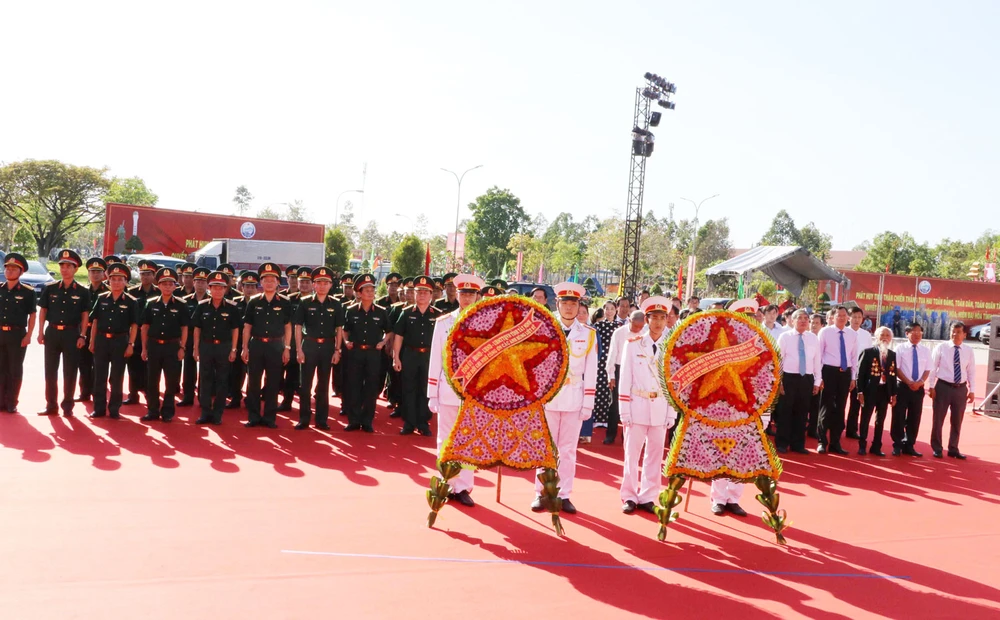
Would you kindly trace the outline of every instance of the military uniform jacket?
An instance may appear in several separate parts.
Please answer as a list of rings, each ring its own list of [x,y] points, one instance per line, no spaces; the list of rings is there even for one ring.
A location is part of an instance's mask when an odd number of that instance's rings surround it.
[[[445,375],[443,367],[444,350],[446,341],[456,321],[460,311],[456,310],[440,317],[435,323],[431,346],[428,375],[427,395],[429,399],[437,399],[439,404],[456,407],[460,405],[463,399],[455,392]]]
[[[443,313],[449,313],[454,311],[459,308],[459,303],[456,297],[456,300],[452,302],[448,302],[447,297],[440,299],[433,303],[434,307],[435,307]]]
[[[182,329],[190,324],[190,318],[188,313],[187,304],[173,295],[166,304],[159,295],[148,299],[141,316],[140,324],[149,326],[147,334],[147,339],[170,340],[180,338]]]
[[[376,346],[390,330],[387,309],[373,303],[367,312],[363,309],[360,303],[348,306],[345,316],[344,330],[347,335],[347,339],[355,345]]]
[[[267,300],[264,293],[260,293],[246,301],[246,308],[243,323],[251,326],[251,336],[258,338],[283,338],[285,326],[291,322],[293,309],[290,301],[284,295],[276,293],[271,300]]]
[[[102,293],[111,291],[107,283],[103,281],[96,286],[90,285],[88,287],[89,292],[90,290],[91,301],[96,302],[97,297]]]
[[[152,285],[148,291],[143,290],[141,284],[140,284],[126,288],[126,292],[133,296],[139,302],[140,308],[144,305],[145,300],[154,297],[159,296],[159,292],[157,288]]]
[[[296,325],[301,325],[303,335],[313,338],[333,339],[336,334],[336,328],[344,324],[344,311],[341,302],[329,295],[321,302],[314,293],[301,298],[295,310],[292,321]]]
[[[192,319],[192,327],[200,329],[200,342],[215,341],[220,341],[228,346],[232,346],[232,330],[241,328],[242,322],[242,316],[235,301],[223,298],[218,308],[214,305],[213,300],[209,297],[198,302],[195,308]]]
[[[390,307],[399,302],[393,302],[388,294],[384,296],[375,300],[375,304],[382,306],[383,308],[390,309]],[[396,297],[401,299],[401,294]]]
[[[878,346],[866,348],[861,355],[857,376],[857,387],[859,392],[868,395],[873,395],[878,387],[882,384],[887,389],[890,396],[895,395],[897,390],[896,361],[896,353],[890,349],[886,351],[886,363],[882,364],[880,351]]]
[[[51,324],[78,325],[81,320],[81,314],[91,311],[90,289],[74,282],[68,287],[64,287],[62,281],[46,285],[41,294],[39,306],[47,310],[46,320]]]
[[[35,292],[31,287],[20,282],[11,289],[9,282],[5,281],[0,284],[0,325],[11,327],[26,328],[29,316],[37,311],[35,303]]]
[[[110,291],[99,294],[93,308],[90,313],[90,320],[97,323],[97,334],[128,334],[131,326],[138,323],[140,319],[140,312],[138,302],[132,295],[123,291],[119,297],[115,299],[112,292]]]
[[[402,310],[392,327],[395,334],[402,337],[403,347],[431,348],[436,321],[442,316],[442,312],[433,306],[428,306],[427,310],[422,314],[415,305]]]
[[[189,316],[193,317],[199,304],[207,299],[211,299],[210,294],[206,292],[203,298],[199,300],[194,293],[180,297],[181,300],[186,304]]]
[[[654,353],[654,342],[648,333],[627,341],[622,356],[619,389],[619,406],[622,419],[629,420],[633,423],[652,426],[672,426],[676,419],[676,414],[669,405],[659,381],[657,358],[667,339],[666,330],[655,344],[658,350]]]
[[[575,320],[566,337],[570,354],[569,367],[565,382],[555,397],[545,407],[547,411],[570,412],[593,409],[595,396],[598,357],[596,329]],[[565,328],[559,320],[559,327]]]

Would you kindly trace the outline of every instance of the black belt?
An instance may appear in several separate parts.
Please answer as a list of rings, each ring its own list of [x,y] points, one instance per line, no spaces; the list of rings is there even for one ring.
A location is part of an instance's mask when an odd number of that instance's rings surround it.
[[[128,333],[126,332],[104,332],[103,335],[106,339],[110,339],[118,337],[124,336]]]
[[[171,339],[152,339],[155,344],[159,344],[161,345],[165,344],[178,343],[180,338],[173,338]]]
[[[939,379],[938,378],[938,383],[941,383],[954,388],[960,387],[966,385],[963,383],[955,383]]]
[[[803,377],[801,378],[809,377],[813,377],[813,373],[807,373],[804,375],[799,374],[801,373],[795,372],[791,372],[783,371],[783,375],[787,375],[793,377]]]
[[[375,345],[360,344],[356,344],[353,346],[361,350],[367,350],[374,349]]]
[[[254,337],[254,339],[265,343],[275,342],[283,340],[283,337]]]
[[[317,343],[322,344],[330,340],[333,340],[333,337],[320,337],[306,336],[306,340],[311,340]]]
[[[49,326],[59,331],[61,331],[78,327],[79,324],[68,325],[66,324],[54,324],[50,323]]]
[[[11,325],[0,325],[0,331],[12,331],[23,330],[27,328],[21,324],[21,326]]]
[[[204,339],[200,341],[203,344],[207,344],[216,345],[223,344],[224,341],[221,339]]]
[[[430,351],[430,347],[418,347],[414,346],[406,345],[406,348],[415,351],[419,353],[426,353]]]
[[[826,364],[825,363],[824,368],[829,368],[837,370],[839,372],[849,372],[852,370],[850,366],[849,365],[847,369],[841,369],[839,366]]]

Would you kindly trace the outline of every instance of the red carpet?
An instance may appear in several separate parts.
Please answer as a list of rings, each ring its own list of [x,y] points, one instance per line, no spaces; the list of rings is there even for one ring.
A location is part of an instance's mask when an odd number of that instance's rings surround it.
[[[1000,420],[966,415],[962,446],[969,461],[930,458],[928,409],[918,445],[924,459],[797,455],[786,460],[781,503],[793,521],[788,548],[776,547],[748,487],[741,504],[752,513],[748,519],[711,516],[704,483],[695,483],[690,508],[670,529],[666,543],[658,543],[653,515],[622,515],[618,499],[621,447],[597,443],[582,449],[574,501],[581,514],[563,517],[567,539],[555,537],[547,517],[527,510],[533,494],[528,473],[504,472],[502,504],[495,503],[496,472],[480,473],[472,511],[445,505],[434,529],[425,528],[425,491],[434,462],[433,439],[397,436],[399,425],[380,409],[375,434],[295,432],[284,418],[278,431],[242,428],[245,412],[227,412],[223,427],[195,427],[196,408],[182,409],[173,424],[140,424],[141,407],[126,408],[126,420],[87,421],[83,404],[72,419],[35,417],[42,404],[41,347],[31,346],[26,367],[32,371],[23,390],[20,416],[0,414],[0,617],[7,618],[434,618],[772,617],[999,618]]]

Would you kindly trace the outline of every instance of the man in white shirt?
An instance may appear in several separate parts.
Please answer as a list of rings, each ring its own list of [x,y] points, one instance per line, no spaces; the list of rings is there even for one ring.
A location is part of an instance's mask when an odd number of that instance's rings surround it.
[[[790,449],[795,453],[808,454],[805,444],[805,436],[812,396],[818,394],[822,380],[820,370],[821,364],[819,338],[809,330],[810,317],[805,310],[798,309],[791,316],[792,329],[781,334],[778,338],[778,345],[781,355],[783,373],[782,377],[781,394],[777,408],[776,446],[779,453],[787,453]]]
[[[951,341],[939,344],[933,351],[928,382],[930,396],[933,403],[933,421],[931,437],[931,447],[935,458],[942,458],[942,433],[944,420],[950,409],[950,434],[947,453],[949,457],[963,460],[967,457],[959,451],[959,442],[962,424],[967,404],[974,402],[975,379],[975,365],[973,351],[969,346],[964,344],[965,334],[965,325],[961,322],[954,322],[951,329]]]
[[[850,329],[856,333],[856,352],[859,359],[864,351],[875,344],[871,333],[861,327],[864,320],[864,312],[860,307],[854,306],[850,312]],[[850,397],[850,402],[846,425],[846,438],[859,439],[859,419],[861,407],[858,397],[859,392],[856,388],[851,390]],[[855,365],[854,377],[856,384],[858,377],[858,366]]]
[[[834,324],[823,328],[819,333],[822,379],[821,388],[823,392],[817,430],[819,444],[817,452],[821,454],[829,452],[844,455],[849,453],[841,447],[841,436],[844,430],[845,410],[849,393],[855,388],[854,372],[858,357],[856,351],[857,334],[847,327],[848,313],[845,306],[837,306],[835,315]]]
[[[647,298],[640,311],[645,313],[649,333],[627,343],[624,349],[620,371],[619,404],[624,430],[624,470],[621,488],[622,510],[625,514],[632,514],[637,508],[654,514],[654,501],[660,495],[664,450],[667,431],[675,422],[676,414],[668,404],[659,381],[658,357],[666,341],[666,327],[668,312],[676,311],[665,297],[658,296]],[[645,454],[642,464],[642,480],[639,484],[639,457],[645,447]]]
[[[807,426],[807,436],[813,438],[817,438],[817,431],[818,417],[820,408],[821,394],[818,392],[811,397],[809,414]],[[817,336],[817,342],[819,332],[825,325],[825,315],[818,313],[813,313],[810,318],[810,332]],[[817,375],[820,375],[821,365],[816,368]]]
[[[776,322],[779,312],[778,305],[772,304],[766,306],[763,313],[764,317],[764,326],[776,341],[783,332],[785,332],[787,328]]]
[[[890,435],[893,442],[892,455],[897,456],[904,454],[916,457],[923,456],[914,447],[919,427],[925,390],[924,386],[930,374],[931,353],[929,348],[921,345],[923,329],[919,323],[913,322],[906,329],[907,342],[898,346],[896,350],[897,376],[902,385],[897,389],[897,399],[892,411]]]
[[[606,446],[614,443],[617,437],[620,414],[618,402],[619,396],[617,385],[619,378],[622,352],[628,339],[637,337],[645,332],[645,316],[640,309],[631,314],[629,321],[614,331],[610,340],[606,362],[606,370],[609,386],[612,392],[612,399],[608,414],[608,423],[606,436],[603,442]]]

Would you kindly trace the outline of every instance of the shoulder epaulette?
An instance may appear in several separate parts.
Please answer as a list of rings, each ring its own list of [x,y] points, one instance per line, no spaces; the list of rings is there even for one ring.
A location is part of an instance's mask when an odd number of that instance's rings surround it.
[[[434,320],[439,321],[446,319],[451,316],[452,313],[446,313],[444,314],[436,319]]]
[[[315,299],[315,293],[304,296],[300,296],[300,302],[303,301],[311,301]]]
[[[376,303],[373,303],[373,308],[376,308],[381,310],[385,310],[386,308]]]
[[[407,305],[405,301],[400,301],[392,304],[390,305],[393,307],[400,306],[404,306],[405,309],[406,305]]]
[[[197,302],[199,306],[200,305],[207,303],[211,301],[211,298],[207,298]]]
[[[277,293],[276,296],[287,301],[290,301],[289,296],[284,295],[280,293]]]
[[[238,305],[236,301],[232,300],[233,299],[224,298],[224,302],[228,304],[233,306],[237,306]],[[209,301],[212,299],[208,298],[210,299],[203,300],[205,301]]]
[[[596,331],[596,329],[592,326],[588,324],[581,323],[579,324],[591,331]]]
[[[102,292],[98,293],[97,297],[100,298],[105,297],[111,295],[111,292],[109,291],[104,291],[106,292]]]
[[[630,338],[629,337],[626,341],[630,343],[639,341],[643,338],[645,334],[643,334]]]
[[[137,298],[126,291],[124,294],[125,296],[133,301],[137,301]]]
[[[21,287],[27,290],[34,290],[33,287],[30,286],[22,282],[19,282],[20,286]],[[6,281],[4,284],[6,285]]]
[[[159,296],[155,296],[157,297],[153,297],[147,298],[148,303],[149,302],[155,302],[160,301],[161,297]]]
[[[433,312],[439,313],[442,312],[439,308],[432,306],[430,306],[429,309]]]

